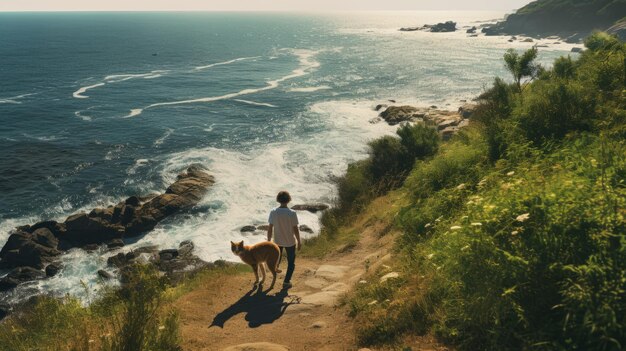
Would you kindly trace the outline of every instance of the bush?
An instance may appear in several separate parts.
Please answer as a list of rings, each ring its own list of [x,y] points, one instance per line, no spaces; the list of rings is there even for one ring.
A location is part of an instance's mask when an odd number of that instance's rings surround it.
[[[479,96],[480,103],[473,117],[475,120],[483,125],[483,130],[488,147],[489,160],[495,161],[501,158],[505,153],[507,149],[509,139],[506,132],[514,127],[513,122],[509,120],[514,104],[514,96],[512,87],[500,78],[496,78],[492,87]]]
[[[568,132],[575,131],[590,130],[594,124],[595,116],[595,98],[589,95],[586,90],[580,83],[572,81],[567,82],[563,81],[550,82],[538,81],[524,98],[524,104],[518,107],[516,111],[520,129],[528,139],[537,145],[551,139],[562,139]]]
[[[107,292],[89,306],[85,307],[76,299],[69,297],[58,299],[50,297],[40,297],[31,306],[11,315],[4,320],[0,329],[0,350],[23,351],[30,350],[55,351],[59,350],[86,351],[92,350],[109,351],[117,350],[140,351],[144,350],[157,351],[179,351],[181,342],[177,314],[172,311],[163,311],[163,294],[167,286],[154,267],[148,266],[136,266],[126,274],[127,285],[120,290]]]
[[[407,170],[403,162],[404,158],[404,150],[400,141],[397,137],[389,136],[384,136],[369,143],[371,160],[369,170],[371,176],[374,183],[379,182],[386,177],[395,178],[403,178],[403,174],[401,174]]]
[[[103,338],[103,351],[176,351],[181,350],[179,345],[180,339],[178,332],[177,315],[173,313],[168,314],[162,321],[157,314],[163,302],[162,296],[167,286],[165,277],[160,277],[158,271],[152,266],[145,266],[137,265],[131,267],[129,271],[124,273],[123,279],[127,281],[124,288],[118,291],[119,298],[122,303],[121,313],[115,319],[113,336],[109,339]],[[160,322],[164,322],[161,327]]]
[[[421,160],[433,156],[437,152],[439,144],[439,136],[435,128],[433,128],[420,123],[412,125],[406,124],[402,126],[397,130],[397,133],[400,137],[400,143],[402,147],[403,156],[401,164],[403,169],[408,170],[412,169],[416,160]]]
[[[626,300],[626,253],[624,237],[626,222],[622,213],[626,205],[626,146],[624,142],[588,136],[581,136],[550,153],[517,164],[512,171],[508,163],[503,171],[497,166],[474,187],[460,189],[449,187],[431,191],[427,197],[406,209],[402,216],[404,231],[401,243],[407,252],[409,273],[433,278],[419,293],[442,298],[432,308],[435,312],[422,309],[414,318],[420,321],[431,320],[432,328],[440,338],[457,345],[462,350],[514,350],[534,348],[547,349],[619,350],[626,342]],[[416,230],[427,235],[416,241]],[[389,318],[393,311],[383,314]]]

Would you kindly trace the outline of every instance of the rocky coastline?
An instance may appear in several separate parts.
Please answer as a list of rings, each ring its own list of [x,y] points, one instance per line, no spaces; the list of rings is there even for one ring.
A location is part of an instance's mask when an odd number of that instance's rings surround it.
[[[531,3],[521,8],[513,14],[507,16],[504,20],[483,28],[482,32],[488,36],[503,35],[523,35],[536,38],[544,38],[552,36],[558,37],[568,43],[579,43],[596,30],[606,31],[617,36],[622,40],[626,40],[626,22],[623,17],[626,12],[626,3],[617,0],[581,1],[574,3],[574,1],[540,0]]]
[[[88,213],[83,212],[72,214],[63,222],[48,220],[15,228],[0,251],[0,268],[10,270],[8,274],[0,279],[0,292],[11,290],[23,283],[56,275],[61,269],[60,256],[69,249],[80,248],[88,251],[103,250],[118,250],[124,246],[124,239],[137,237],[151,230],[162,220],[176,213],[190,209],[198,203],[215,181],[213,176],[209,175],[200,165],[191,165],[186,171],[178,175],[176,180],[162,194],[145,196],[132,196],[115,205],[104,208],[96,208]],[[178,249],[160,250],[156,247],[142,248],[142,252],[121,253],[116,256],[123,255],[125,264],[130,264],[143,253],[146,262],[153,262],[163,271],[173,273],[193,267],[202,267],[209,263],[202,261],[193,254],[193,242],[183,242]],[[101,278],[108,279],[112,277],[107,271],[98,272]],[[122,269],[122,265],[110,263],[111,265]],[[163,251],[170,252],[170,256],[164,255]]]
[[[423,123],[434,126],[439,132],[443,140],[448,140],[462,128],[468,125],[471,117],[477,105],[465,102],[456,110],[451,110],[441,109],[434,105],[426,107],[419,107],[408,105],[396,105],[394,100],[388,100],[394,104],[385,103],[376,105],[373,110],[380,111],[379,116],[368,121],[374,124],[383,121],[390,125],[397,125],[403,123]]]

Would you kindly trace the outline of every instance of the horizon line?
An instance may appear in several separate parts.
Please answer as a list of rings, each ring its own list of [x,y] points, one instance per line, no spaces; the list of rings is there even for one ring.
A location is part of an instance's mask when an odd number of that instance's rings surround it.
[[[85,12],[96,13],[94,12],[131,13],[145,12],[156,13],[161,13],[166,12],[170,13],[213,12],[231,13],[235,12],[248,13],[252,12],[271,13],[326,13],[369,12],[503,12],[516,11],[516,9],[503,10],[501,9],[448,9],[444,10],[430,9],[397,9],[391,10],[375,9],[353,10],[331,9],[326,10],[276,9],[269,10],[265,9],[251,9],[247,10],[235,9],[118,9],[64,9],[60,10],[50,9],[41,9],[33,10],[29,9],[23,10],[4,10],[0,9],[0,13],[52,13],[73,12],[71,13]]]

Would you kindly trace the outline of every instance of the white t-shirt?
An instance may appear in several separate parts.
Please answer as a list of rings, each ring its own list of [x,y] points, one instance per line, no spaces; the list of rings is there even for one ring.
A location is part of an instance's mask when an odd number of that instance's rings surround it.
[[[299,224],[296,212],[288,208],[277,207],[270,212],[268,223],[273,225],[274,242],[279,246],[288,247],[296,245],[296,241],[293,229],[293,227]]]

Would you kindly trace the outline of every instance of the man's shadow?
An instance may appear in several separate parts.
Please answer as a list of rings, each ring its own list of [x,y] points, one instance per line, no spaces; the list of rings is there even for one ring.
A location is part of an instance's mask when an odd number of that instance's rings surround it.
[[[255,328],[265,324],[270,324],[281,317],[285,312],[289,305],[300,303],[300,297],[293,295],[288,295],[288,289],[284,288],[274,295],[269,295],[263,289],[262,285],[258,285],[252,289],[243,296],[235,303],[216,315],[209,327],[217,326],[223,328],[225,323],[230,319],[240,313],[246,313],[245,318],[250,328]]]

